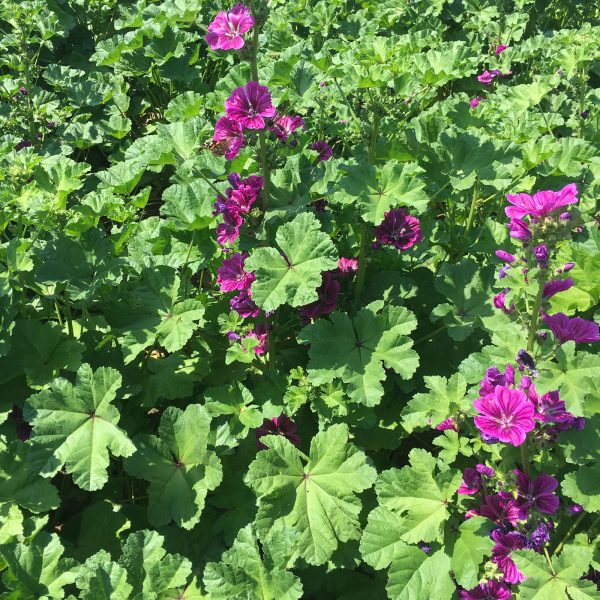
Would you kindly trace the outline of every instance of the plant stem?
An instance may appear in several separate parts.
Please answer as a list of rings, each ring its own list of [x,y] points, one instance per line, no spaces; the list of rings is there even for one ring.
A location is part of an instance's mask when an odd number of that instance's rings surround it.
[[[556,574],[554,569],[552,563],[550,556],[549,556],[547,548],[544,545],[544,553],[549,566],[552,573],[554,575]]]
[[[358,257],[358,270],[354,290],[353,312],[356,313],[359,305],[362,291],[364,284],[366,269],[367,257],[366,246],[367,234],[368,230],[364,223],[359,226],[360,237]]]
[[[60,328],[64,327],[63,319],[62,318],[58,301],[55,299],[54,303],[57,317],[58,319],[59,325],[62,327]]]
[[[477,204],[477,187],[475,184],[473,191],[471,203],[469,212],[464,236],[466,241],[468,241],[468,236],[472,227],[475,212]]]
[[[184,290],[183,298],[186,299],[188,290],[187,289],[187,285],[188,281],[185,274],[191,253],[192,248],[194,243],[196,230],[194,230],[188,247],[184,263],[182,267],[182,277],[184,277],[183,286],[183,292]]]
[[[523,470],[528,476],[530,472],[530,456],[527,436],[524,441],[520,447],[521,455],[521,459]]]
[[[539,272],[541,273],[538,277],[539,286],[532,311],[528,333],[527,346],[527,350],[530,354],[533,350],[539,319],[539,314],[543,297],[544,286],[546,279],[546,271],[545,269]]]
[[[70,304],[68,299],[65,299],[65,312],[67,320],[67,322],[68,334],[72,337],[74,337],[73,324],[72,320],[72,316]]]
[[[565,544],[572,536],[583,519],[586,515],[586,513],[582,512],[566,533],[563,538],[553,552],[553,556],[559,554]]]

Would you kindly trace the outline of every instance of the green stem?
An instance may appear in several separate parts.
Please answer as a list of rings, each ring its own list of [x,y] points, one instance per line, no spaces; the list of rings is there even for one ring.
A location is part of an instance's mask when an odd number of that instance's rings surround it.
[[[528,441],[527,436],[524,441],[520,447],[521,455],[521,459],[523,470],[528,476],[530,472],[530,457]]]
[[[185,300],[187,297],[187,291],[188,293],[187,286],[188,280],[185,274],[191,253],[191,252],[195,238],[196,231],[194,230],[189,244],[183,266],[181,272],[184,279],[184,284],[183,288],[184,292],[183,297]]]
[[[473,222],[478,199],[477,196],[477,187],[475,184],[473,191],[473,193],[468,216],[467,223],[464,236],[466,241],[468,241],[468,236],[472,227]]]
[[[65,311],[67,322],[68,334],[72,337],[74,337],[73,325],[71,309],[70,304],[68,299],[65,299]]]
[[[530,354],[533,350],[539,319],[539,315],[543,297],[544,286],[546,281],[546,270],[541,270],[538,278],[539,286],[532,311],[529,326],[527,344],[527,350]]]
[[[358,270],[355,283],[354,292],[353,310],[355,314],[360,303],[360,299],[365,280],[367,257],[367,250],[366,246],[368,229],[364,224],[359,225],[360,239],[358,257]]]
[[[55,299],[54,303],[55,307],[55,309],[59,324],[62,327],[60,328],[64,327],[64,323],[62,318],[58,301]]]
[[[553,552],[553,556],[559,554],[565,544],[572,536],[575,532],[577,528],[586,515],[586,513],[582,512],[566,533],[563,538],[557,546]]]
[[[556,575],[551,559],[548,553],[548,551],[546,547],[544,547],[544,553],[549,566],[551,571],[553,575]]]
[[[368,160],[369,164],[373,164],[375,157],[375,147],[377,142],[378,136],[380,117],[377,113],[373,113],[373,122],[371,128],[369,145],[368,150]]]

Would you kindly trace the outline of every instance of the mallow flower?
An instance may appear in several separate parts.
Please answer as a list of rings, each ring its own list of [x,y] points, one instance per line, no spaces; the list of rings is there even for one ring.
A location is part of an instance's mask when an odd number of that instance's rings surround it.
[[[511,592],[505,583],[497,580],[489,580],[469,590],[462,590],[459,592],[461,600],[510,600],[511,596]]]
[[[267,87],[259,84],[258,82],[250,81],[246,85],[236,88],[225,102],[225,108],[227,117],[238,122],[244,127],[250,129],[263,129],[265,126],[265,118],[271,118],[275,115],[276,111],[272,104],[271,95]]]
[[[532,239],[532,234],[527,224],[521,219],[511,218],[509,225],[509,234],[512,238],[517,239],[523,242],[527,242]]]
[[[322,281],[321,285],[317,290],[318,296],[317,300],[300,308],[300,315],[306,319],[314,319],[322,315],[329,314],[335,310],[340,288],[340,284],[335,278],[333,274],[329,272],[322,273]]]
[[[208,26],[208,33],[204,38],[212,50],[228,50],[232,49],[239,50],[244,46],[244,40],[243,35],[253,27],[254,23],[254,19],[249,9],[240,3],[236,4],[229,12],[220,11]]]
[[[376,240],[374,247],[385,245],[393,246],[398,250],[405,250],[422,241],[423,237],[421,232],[419,219],[409,214],[406,208],[397,208],[389,211],[384,214],[384,220],[374,230]]]
[[[213,137],[213,142],[223,142],[225,150],[224,154],[225,160],[232,160],[238,156],[240,150],[244,144],[244,140],[243,129],[240,123],[225,116],[218,119],[215,125],[215,129]]]
[[[314,142],[310,145],[310,149],[318,152],[317,161],[318,162],[326,161],[332,158],[333,154],[333,150],[327,142],[323,140],[319,140]]]
[[[550,329],[556,338],[562,343],[569,341],[574,341],[578,343],[590,343],[600,341],[599,326],[597,323],[577,317],[571,318],[562,313],[557,313],[553,315],[543,315],[543,320]]]
[[[491,537],[495,544],[492,550],[492,562],[496,563],[504,575],[504,580],[509,583],[514,584],[520,583],[526,578],[518,569],[511,556],[512,550],[519,550],[526,547],[526,540],[524,535],[516,531],[505,532],[500,529],[496,529],[491,533]]]
[[[297,434],[297,426],[288,416],[282,413],[279,417],[274,417],[271,419],[265,419],[262,425],[255,430],[256,442],[257,448],[264,450],[269,448],[265,444],[260,441],[262,437],[270,435],[281,435],[290,441],[293,445],[298,446],[300,443],[300,438]]]
[[[538,218],[542,217],[566,205],[578,202],[576,185],[573,183],[567,185],[558,191],[553,191],[549,190],[537,192],[532,196],[526,193],[512,194],[507,194],[506,198],[512,206],[506,207],[505,212],[508,217],[512,219],[521,219],[527,215]]]
[[[528,399],[525,393],[516,389],[511,389],[500,385],[495,387],[493,392],[474,401],[474,406],[479,414],[474,417],[475,424],[484,435],[515,446],[521,445],[525,440],[527,433],[533,430],[535,425],[534,418],[534,406]]]
[[[532,480],[526,473],[516,470],[518,495],[517,502],[519,508],[528,510],[534,508],[544,513],[551,514],[555,514],[559,505],[559,499],[554,493],[558,485],[558,481],[553,477],[545,474],[541,474]]]
[[[565,291],[571,288],[574,284],[573,279],[569,277],[565,279],[559,280],[554,279],[547,282],[544,286],[543,293],[543,297],[547,299],[560,292]]]
[[[234,253],[231,257],[224,260],[221,266],[218,270],[217,278],[217,282],[222,292],[228,292],[248,289],[255,279],[254,273],[244,271],[244,262],[247,255],[239,253]]]
[[[473,109],[477,107],[484,99],[484,98],[477,96],[469,100],[469,105],[471,109]]]

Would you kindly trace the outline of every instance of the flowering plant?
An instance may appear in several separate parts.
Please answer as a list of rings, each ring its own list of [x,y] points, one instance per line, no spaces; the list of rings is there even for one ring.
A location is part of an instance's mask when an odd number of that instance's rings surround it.
[[[139,1],[55,2],[6,0],[0,8],[0,162],[0,387],[0,598],[212,599],[575,600],[599,598],[600,476],[600,352],[599,111],[600,14],[592,4],[554,0],[546,11],[534,0],[468,2],[317,0],[222,2]]]

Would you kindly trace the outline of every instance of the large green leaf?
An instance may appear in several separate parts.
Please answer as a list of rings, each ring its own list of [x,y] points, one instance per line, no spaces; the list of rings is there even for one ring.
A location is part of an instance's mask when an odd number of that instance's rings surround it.
[[[211,419],[205,408],[196,404],[191,404],[183,411],[175,407],[167,408],[161,418],[159,429],[159,437],[146,435],[134,438],[137,452],[125,461],[125,468],[131,475],[148,480],[150,484],[148,491],[149,496],[148,515],[150,522],[157,527],[165,525],[173,520],[179,527],[190,529],[199,522],[207,492],[217,487],[222,477],[221,463],[215,453],[207,449],[207,445]]]
[[[588,467],[583,467],[576,471],[565,475],[561,486],[563,493],[575,502],[583,505],[587,511],[596,512],[600,512],[600,463],[596,463]]]
[[[77,586],[81,591],[80,600],[128,600],[133,587],[127,581],[127,572],[123,567],[112,561],[109,553],[103,550],[87,559],[81,570],[76,582]]]
[[[109,450],[114,456],[129,456],[135,451],[135,447],[125,433],[117,426],[120,417],[117,409],[112,403],[121,384],[121,375],[112,368],[101,367],[94,372],[89,364],[83,364],[78,371],[75,385],[62,378],[55,379],[49,388],[29,397],[24,412],[25,418],[33,425],[32,440],[33,444],[32,459],[44,477],[53,476],[63,464],[67,472],[73,475],[74,482],[83,489],[90,491],[102,488],[108,479]]]
[[[329,559],[339,543],[360,537],[360,526],[358,518],[362,503],[356,494],[370,487],[375,480],[376,470],[368,464],[365,454],[348,441],[348,427],[344,424],[337,424],[319,433],[312,439],[309,457],[305,456],[282,436],[268,436],[261,439],[270,449],[261,451],[249,466],[245,481],[254,491],[257,496],[259,509],[256,523],[261,531],[268,531],[276,524],[284,524],[295,528],[301,533],[295,547],[298,554],[311,564],[322,564]]]
[[[330,382],[338,378],[348,385],[348,394],[354,401],[370,406],[378,404],[383,394],[382,382],[385,378],[384,365],[397,373],[404,379],[409,379],[414,373],[418,365],[418,356],[412,348],[413,342],[407,335],[416,328],[417,323],[413,313],[403,307],[386,306],[382,311],[383,302],[378,302],[361,309],[354,319],[341,312],[333,312],[328,319],[322,318],[304,328],[298,336],[299,342],[310,343],[308,373],[311,383],[318,385]]]
[[[272,311],[284,303],[295,307],[305,305],[317,300],[317,289],[321,284],[323,272],[337,268],[337,253],[329,236],[321,231],[319,222],[312,213],[301,213],[290,222],[279,227],[275,237],[278,248],[256,248],[245,262],[245,268],[255,273],[256,279],[252,286],[252,297],[256,304],[266,311]]]
[[[479,571],[485,556],[490,556],[494,544],[490,537],[491,521],[482,517],[472,517],[460,525],[457,537],[453,544],[451,558],[451,567],[457,582],[466,589],[470,589],[476,586],[479,580]]]

